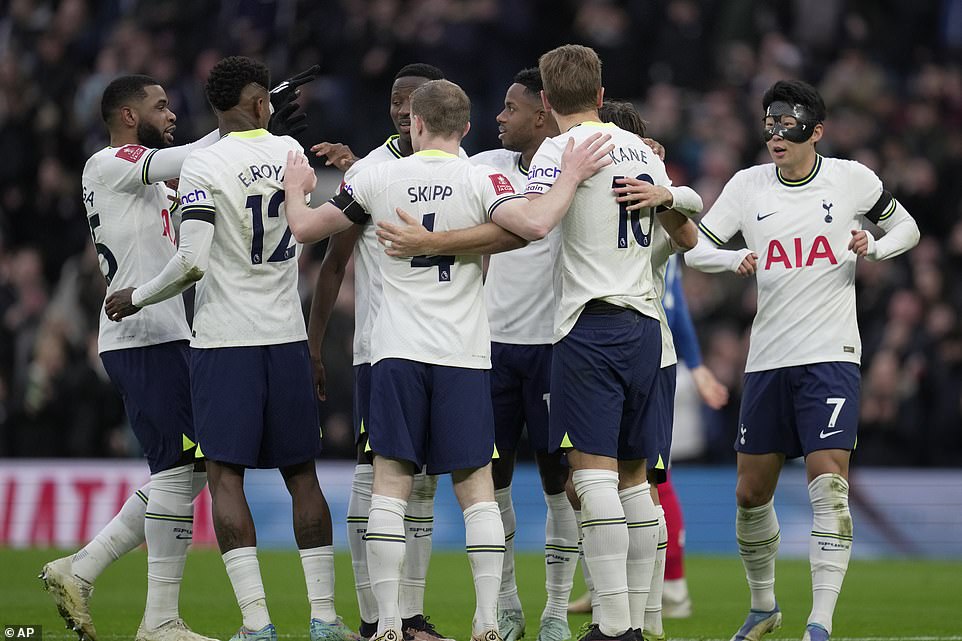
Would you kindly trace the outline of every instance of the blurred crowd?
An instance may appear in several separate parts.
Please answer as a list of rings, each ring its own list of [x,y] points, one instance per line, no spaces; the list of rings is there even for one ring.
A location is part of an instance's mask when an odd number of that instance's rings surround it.
[[[318,62],[322,75],[301,95],[311,123],[300,142],[340,141],[362,156],[394,131],[388,116],[388,94],[396,69],[409,62],[434,63],[473,97],[473,128],[464,145],[470,153],[499,146],[495,117],[514,72],[535,64],[541,51],[575,41],[595,48],[603,58],[606,96],[636,101],[655,138],[664,144],[673,181],[694,186],[709,207],[727,180],[740,168],[768,160],[760,140],[761,94],[776,78],[803,77],[819,87],[830,109],[820,153],[858,160],[873,169],[918,221],[923,235],[919,248],[884,264],[860,261],[857,279],[863,348],[862,420],[856,462],[869,465],[957,465],[962,463],[962,138],[962,0],[322,0],[0,0],[0,456],[136,456],[120,402],[96,356],[97,320],[104,289],[82,206],[79,179],[86,158],[107,142],[98,106],[103,87],[119,73],[149,73],[165,86],[178,119],[177,141],[192,141],[216,126],[202,91],[209,68],[222,56],[243,53],[266,61],[277,80]],[[754,298],[753,282],[686,270],[685,285],[708,365],[734,393],[727,409],[704,412],[705,445],[695,456],[702,461],[730,461]],[[350,456],[352,286],[346,278],[325,346],[329,400],[321,406],[327,456]],[[306,310],[324,247],[312,247],[302,254],[302,290]]]

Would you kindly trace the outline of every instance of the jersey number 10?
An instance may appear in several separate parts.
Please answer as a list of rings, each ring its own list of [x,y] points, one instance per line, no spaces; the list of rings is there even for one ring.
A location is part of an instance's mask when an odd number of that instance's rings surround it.
[[[251,259],[252,264],[263,264],[263,247],[265,231],[263,213],[263,194],[249,195],[246,202],[246,208],[252,211],[252,224]],[[285,225],[285,231],[279,243],[266,262],[280,262],[288,260],[295,255],[296,245],[291,245],[291,229]],[[285,198],[285,191],[276,191],[269,199],[267,209],[267,219],[279,218],[280,214],[279,209]]]
[[[642,231],[641,220],[642,210],[635,210],[630,212],[626,209],[629,203],[619,202],[618,249],[624,249],[628,248],[628,237],[629,217],[632,235],[640,246],[647,247],[651,245],[651,237],[654,221],[654,208],[647,208],[647,214],[649,221],[647,233]],[[639,174],[635,179],[654,184],[653,180],[649,174]],[[612,188],[624,186],[617,181],[625,176],[614,176],[612,180]]]

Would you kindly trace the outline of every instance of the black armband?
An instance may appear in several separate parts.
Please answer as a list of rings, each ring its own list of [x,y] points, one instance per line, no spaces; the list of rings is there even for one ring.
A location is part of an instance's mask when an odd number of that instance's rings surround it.
[[[339,193],[330,200],[332,204],[339,208],[348,219],[355,224],[361,225],[366,224],[369,219],[369,215],[360,204],[356,202],[351,194],[342,188]]]
[[[879,220],[884,217],[886,213],[891,213],[890,209],[894,208],[895,200],[893,195],[888,191],[884,190],[878,200],[873,206],[865,215],[868,220],[877,225]]]

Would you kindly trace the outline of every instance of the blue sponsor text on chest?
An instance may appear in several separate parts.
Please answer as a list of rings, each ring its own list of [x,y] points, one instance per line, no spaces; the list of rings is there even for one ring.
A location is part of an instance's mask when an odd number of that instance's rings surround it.
[[[271,179],[282,181],[284,165],[275,165],[266,163],[259,165],[250,165],[247,170],[237,174],[238,179],[245,187],[249,187],[262,178]]]

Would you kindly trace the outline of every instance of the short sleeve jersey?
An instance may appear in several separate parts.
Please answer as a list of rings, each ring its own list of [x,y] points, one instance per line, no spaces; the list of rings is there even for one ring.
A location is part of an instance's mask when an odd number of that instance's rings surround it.
[[[107,294],[143,283],[158,274],[176,252],[176,235],[171,220],[171,211],[176,207],[167,196],[170,191],[161,183],[145,184],[149,160],[156,151],[139,145],[127,145],[119,148],[108,147],[91,156],[84,167],[82,178],[82,193],[89,227],[107,283]],[[153,345],[190,338],[183,300],[179,295],[156,305],[150,306],[120,323],[109,321],[101,307],[98,346],[100,352]]]
[[[741,231],[748,247],[759,256],[756,274],[758,292],[757,311],[752,327],[746,371],[759,371],[819,362],[860,362],[861,346],[857,323],[855,289],[856,255],[847,249],[853,230],[862,229],[864,216],[882,196],[882,183],[871,170],[857,162],[818,156],[810,174],[797,182],[785,180],[773,164],[755,166],[736,173],[698,227],[713,242],[719,246]],[[883,219],[892,213],[883,212]]]
[[[211,146],[192,152],[183,165],[179,187],[183,220],[203,219],[215,225],[208,270],[197,285],[192,346],[198,348],[270,345],[306,340],[306,330],[297,287],[298,274],[297,257],[300,247],[293,238],[285,218],[282,178],[288,151],[302,151],[298,142],[289,137],[276,137],[261,129],[229,134]]]
[[[377,258],[382,278],[382,300],[374,321],[371,343],[372,364],[386,358],[398,358],[445,366],[481,369],[490,368],[490,336],[483,302],[481,256],[422,256],[411,258],[395,258],[378,251]],[[358,173],[347,187],[355,200],[371,215],[373,222],[385,221],[400,223],[394,208],[399,206],[433,232],[471,227],[486,222],[494,208],[506,200],[519,197],[507,177],[492,168],[477,166],[445,152],[427,149],[392,163],[386,163]]]
[[[556,228],[544,238],[512,251],[491,255],[484,286],[485,302],[489,319],[492,342],[530,345],[551,343],[553,338],[555,301],[554,290],[554,266],[560,247],[560,228]],[[479,153],[471,157],[471,162],[495,168],[509,179],[518,193],[523,193],[528,179],[528,171],[521,165],[522,153],[499,149]]]
[[[375,318],[379,309],[382,289],[380,270],[376,256],[384,251],[377,239],[375,226],[368,224],[364,228],[354,248],[355,300],[355,329],[353,343],[353,365],[371,363],[371,350],[370,339]],[[404,157],[398,145],[399,136],[395,134],[387,139],[384,144],[374,149],[363,158],[355,162],[347,171],[344,178],[345,187],[350,189],[351,180],[361,171],[388,161],[396,160]],[[461,150],[461,158],[467,158],[466,154]]]
[[[532,161],[526,189],[526,194],[544,194],[560,175],[561,157],[570,138],[577,144],[595,133],[612,134],[612,163],[581,184],[560,226],[562,233],[559,266],[561,275],[560,298],[555,317],[555,341],[563,338],[574,325],[587,302],[595,299],[632,309],[652,318],[658,318],[657,296],[654,290],[651,266],[651,236],[654,224],[654,211],[629,212],[616,202],[613,190],[615,178],[629,176],[661,185],[671,185],[663,163],[639,137],[609,123],[585,122],[558,136],[544,141]]]

